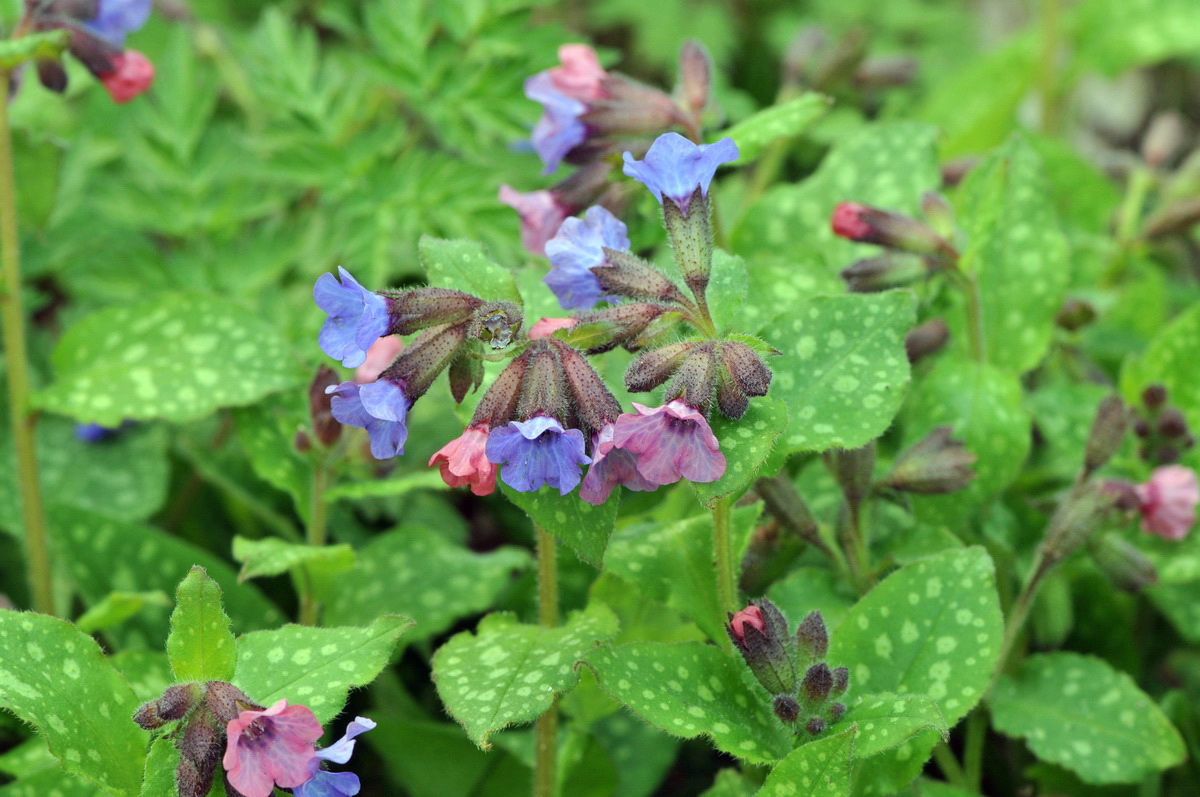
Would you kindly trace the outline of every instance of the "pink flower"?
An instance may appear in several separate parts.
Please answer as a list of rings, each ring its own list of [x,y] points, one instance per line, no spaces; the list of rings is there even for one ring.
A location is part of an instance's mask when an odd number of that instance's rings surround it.
[[[755,605],[749,605],[748,607],[735,613],[730,621],[731,632],[737,641],[744,641],[744,630],[746,625],[752,626],[761,632],[766,633],[764,617],[760,608]]]
[[[531,326],[528,333],[529,339],[536,339],[551,336],[556,330],[570,328],[574,326],[578,323],[576,319],[570,318],[548,318],[544,317]]]
[[[521,237],[523,246],[532,254],[545,255],[545,244],[554,237],[562,223],[570,214],[569,209],[560,203],[553,192],[546,190],[522,193],[506,185],[501,185],[499,192],[500,201],[516,209],[521,219]]]
[[[1200,499],[1200,489],[1195,472],[1191,469],[1180,465],[1170,465],[1155,469],[1147,483],[1134,487],[1141,503],[1139,510],[1142,516],[1141,530],[1172,540],[1181,540],[1186,537],[1196,519],[1196,507]]]
[[[875,233],[874,229],[863,217],[864,212],[868,212],[869,208],[858,203],[850,202],[841,202],[835,208],[831,222],[833,232],[839,236],[854,241],[871,241]]]
[[[132,100],[150,88],[155,76],[154,66],[144,54],[134,50],[126,50],[110,58],[115,71],[99,76],[102,83],[116,103],[126,103]]]
[[[603,87],[603,80],[609,76],[600,65],[594,49],[584,44],[567,44],[561,46],[558,51],[561,66],[550,69],[549,74],[554,88],[568,97],[586,103],[594,100],[609,98],[609,94]]]
[[[308,707],[301,705],[288,706],[287,701],[281,699],[268,709],[244,711],[227,723],[227,742],[223,761],[230,783],[246,797],[270,797],[274,786],[293,788],[304,783],[312,777],[310,765],[316,754],[313,744],[323,735],[321,725]]]
[[[443,480],[450,487],[470,486],[473,493],[478,496],[489,495],[494,491],[498,468],[496,464],[489,461],[486,455],[486,447],[489,431],[486,426],[471,426],[466,429],[461,436],[449,442],[433,455],[428,464],[432,466],[438,462]]]
[[[659,485],[674,483],[682,478],[694,482],[712,482],[721,477],[726,470],[726,459],[719,449],[719,443],[703,415],[680,400],[675,400],[666,405],[652,409],[634,402],[637,414],[623,414],[617,419],[613,436],[614,446],[637,455],[637,471],[650,482]]]
[[[632,491],[654,491],[658,485],[644,477],[638,470],[638,457],[630,451],[614,447],[615,424],[609,423],[593,436],[592,463],[581,485],[580,496],[583,500],[594,505],[602,505],[617,485],[622,484]]]
[[[367,350],[365,361],[355,370],[354,381],[358,384],[365,384],[375,382],[383,371],[392,364],[404,346],[402,339],[394,335],[387,335],[376,339]]]

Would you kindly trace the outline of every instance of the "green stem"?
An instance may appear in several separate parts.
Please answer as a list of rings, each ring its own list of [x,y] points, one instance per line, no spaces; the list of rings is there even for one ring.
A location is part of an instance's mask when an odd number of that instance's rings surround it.
[[[846,507],[848,518],[839,536],[853,589],[859,594],[865,594],[870,588],[871,583],[870,572],[869,550],[861,528],[861,508],[854,502],[847,500]]]
[[[1005,631],[995,669],[987,688],[984,693],[985,697],[989,694],[1005,668],[1007,661],[1032,606],[1033,600],[1043,577],[1049,570],[1052,565],[1048,565],[1043,555],[1039,552],[1028,577],[1021,591],[1011,609],[1006,624]]]
[[[973,793],[979,793],[982,781],[982,764],[984,744],[986,738],[987,724],[985,710],[981,705],[967,717],[966,734],[964,749],[964,762],[966,781],[966,788]]]
[[[713,516],[713,538],[719,606],[721,613],[738,611],[737,571],[733,556],[731,524],[732,503],[730,498],[718,499],[712,510]]]
[[[945,742],[940,742],[934,749],[934,758],[946,779],[951,785],[961,788],[965,788],[966,778],[964,771],[953,752]]]
[[[968,339],[972,358],[977,362],[983,363],[986,359],[986,352],[981,295],[978,283],[975,278],[964,273],[958,265],[954,264],[945,271],[949,277],[959,288],[962,292],[966,302],[965,310],[966,314]]]
[[[30,410],[30,384],[23,307],[11,134],[8,116],[7,92],[10,78],[10,71],[0,69],[0,90],[6,96],[0,96],[0,267],[3,271],[3,289],[0,293],[0,305],[2,309],[10,421],[16,457],[18,486],[21,497],[28,576],[33,609],[44,614],[55,614],[48,540],[37,462],[35,435],[36,414]]]
[[[551,706],[535,723],[535,761],[533,783],[533,797],[555,797],[557,774],[557,740],[558,718],[557,699]],[[558,625],[558,585],[556,540],[539,525],[535,524],[536,547],[538,570],[538,606],[539,624],[546,628]]]
[[[1137,243],[1141,229],[1143,212],[1148,195],[1155,183],[1155,176],[1152,170],[1138,164],[1131,172],[1121,204],[1118,208],[1115,233],[1116,249],[1104,273],[1102,281],[1104,286],[1110,286],[1117,282],[1124,273],[1131,251]]]
[[[327,539],[327,519],[328,505],[325,499],[325,492],[328,485],[328,473],[326,462],[323,458],[316,462],[313,472],[309,521],[306,530],[306,541],[308,545],[316,547],[324,546]],[[301,593],[300,623],[304,625],[317,625],[320,606],[313,592],[313,580],[305,568],[301,568],[301,577],[298,581]]]
[[[1059,128],[1060,110],[1059,70],[1058,59],[1060,49],[1062,6],[1061,0],[1041,0],[1039,9],[1042,28],[1041,49],[1039,63],[1038,82],[1041,116],[1040,124],[1041,132],[1045,134],[1053,134]]]

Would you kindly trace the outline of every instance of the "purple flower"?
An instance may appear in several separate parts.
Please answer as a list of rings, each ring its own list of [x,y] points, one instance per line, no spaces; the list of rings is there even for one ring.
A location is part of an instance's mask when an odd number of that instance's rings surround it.
[[[643,183],[661,203],[664,198],[672,200],[680,209],[686,211],[692,194],[699,188],[705,197],[718,165],[736,160],[739,155],[738,148],[732,139],[727,137],[711,145],[697,145],[677,133],[670,132],[659,136],[649,149],[643,161],[636,161],[630,152],[624,152],[624,173]]]
[[[376,459],[388,459],[404,453],[404,445],[407,439],[406,416],[412,402],[405,393],[403,383],[387,379],[381,379],[372,383],[360,385],[350,381],[326,388],[326,394],[332,393],[331,411],[335,419],[344,424],[366,429],[369,435],[371,452]]]
[[[226,725],[226,746],[223,762],[230,784],[247,797],[270,797],[276,784],[284,789],[296,787],[309,779],[309,766],[315,755],[312,745],[322,734],[321,726],[310,709],[302,705],[289,706],[287,701],[282,699],[267,709],[242,711]]]
[[[348,726],[342,738],[329,747],[316,750],[314,759],[308,764],[312,775],[311,779],[292,790],[295,797],[352,797],[360,792],[360,784],[358,776],[350,772],[329,772],[320,768],[321,760],[344,765],[348,762],[355,748],[355,737],[376,727],[376,723],[368,718],[357,717]]]
[[[511,421],[505,426],[492,429],[486,445],[486,453],[489,461],[503,465],[500,478],[512,488],[521,492],[533,492],[548,484],[565,496],[580,483],[580,466],[592,462],[584,452],[584,435],[579,429],[564,429],[558,420],[540,414],[525,421]]]
[[[542,104],[544,113],[535,126],[532,136],[534,148],[544,164],[543,174],[551,174],[556,170],[561,160],[573,149],[587,138],[587,128],[580,117],[588,109],[584,103],[565,94],[556,87],[553,78],[547,70],[536,74],[526,80],[524,88],[527,97]]]
[[[362,287],[349,272],[339,266],[340,283],[328,272],[316,280],[313,293],[316,304],[330,316],[323,325],[319,335],[319,343],[323,353],[340,360],[346,368],[355,368],[363,363],[372,344],[387,333],[389,322],[386,302],[383,297]]]
[[[83,24],[86,30],[118,47],[123,46],[126,34],[141,28],[147,20],[151,11],[152,0],[99,0],[96,17]]]
[[[86,424],[77,424],[75,428],[75,435],[78,440],[85,443],[93,444],[105,441],[115,435],[119,428],[106,427],[100,424],[92,423]]]
[[[591,309],[599,300],[610,298],[602,294],[600,284],[590,269],[605,264],[604,248],[627,251],[630,245],[626,225],[602,206],[593,206],[587,210],[584,219],[569,218],[562,222],[556,235],[546,243],[545,252],[553,267],[543,280],[555,294],[564,309],[573,310]]]
[[[725,474],[726,459],[719,449],[719,443],[703,415],[680,400],[675,400],[666,405],[653,409],[634,402],[638,414],[623,414],[616,420],[612,444],[637,456],[637,471],[650,482],[659,485],[674,483],[682,478],[694,482],[713,482]]]
[[[616,425],[608,423],[593,438],[593,461],[580,487],[580,497],[585,501],[594,505],[603,504],[617,485],[622,484],[632,491],[654,491],[658,485],[644,477],[637,469],[638,458],[633,452],[615,447],[613,440]]]

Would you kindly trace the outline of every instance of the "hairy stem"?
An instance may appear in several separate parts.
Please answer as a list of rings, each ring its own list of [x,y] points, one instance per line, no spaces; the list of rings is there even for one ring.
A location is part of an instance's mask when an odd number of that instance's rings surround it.
[[[325,499],[325,491],[328,484],[328,473],[325,460],[321,459],[316,464],[313,472],[310,516],[306,531],[306,541],[310,546],[319,547],[325,545],[327,537],[327,515],[328,505]],[[320,607],[314,594],[313,580],[307,570],[302,567],[298,585],[300,589],[300,624],[316,626]]]
[[[30,389],[27,346],[24,321],[11,135],[8,116],[7,92],[11,74],[6,69],[0,71],[0,133],[0,266],[3,272],[3,289],[0,293],[0,305],[2,309],[10,421],[17,465],[18,489],[21,497],[28,576],[33,608],[38,612],[53,615],[55,611],[47,531],[40,487],[35,438],[36,414],[30,410]]]
[[[558,718],[557,701],[535,722],[535,760],[533,784],[533,797],[555,797],[556,791],[557,738]],[[539,624],[545,627],[555,627],[558,622],[558,587],[557,554],[555,538],[535,523],[536,546],[538,569],[538,604]]]
[[[713,542],[719,604],[721,612],[735,612],[738,608],[738,603],[736,562],[733,557],[731,524],[732,502],[730,498],[722,498],[717,501],[712,510],[713,516]]]

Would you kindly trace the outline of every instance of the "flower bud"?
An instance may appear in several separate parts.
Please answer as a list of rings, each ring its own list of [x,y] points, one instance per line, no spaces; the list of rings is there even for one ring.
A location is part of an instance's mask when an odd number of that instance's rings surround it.
[[[759,682],[772,694],[794,694],[797,686],[797,675],[794,657],[794,647],[791,643],[786,620],[776,606],[766,599],[751,603],[746,609],[730,616],[726,628],[728,634]]]
[[[484,372],[482,359],[475,357],[464,351],[459,353],[450,364],[448,372],[448,377],[452,395],[456,403],[461,404],[468,392],[478,388],[482,384]]]
[[[680,87],[683,103],[697,117],[708,105],[710,101],[712,65],[710,56],[702,44],[690,38],[684,42],[680,57]]]
[[[1152,384],[1143,390],[1141,397],[1144,405],[1147,409],[1155,410],[1163,406],[1168,399],[1168,393],[1166,387],[1160,384]]]
[[[210,709],[205,705],[186,725],[177,743],[180,754],[180,762],[177,768],[176,779],[178,797],[205,797],[209,794],[217,766],[222,757],[225,739],[223,724],[219,725]]]
[[[590,133],[600,136],[619,135],[624,137],[658,133],[673,126],[686,122],[673,100],[662,91],[617,73],[609,73],[601,82],[603,90],[610,96],[592,101],[579,117]],[[574,163],[577,159],[578,153],[572,152],[567,160]]]
[[[935,318],[924,322],[908,332],[905,339],[906,354],[910,364],[915,364],[920,360],[937,352],[945,345],[949,338],[949,330],[944,320],[940,318]]]
[[[556,352],[549,344],[549,339],[541,339],[534,342],[527,351],[529,355],[529,365],[522,386],[516,414],[518,418],[526,419],[540,414],[564,422],[570,411],[567,385],[562,366]]]
[[[815,736],[819,735],[825,731],[826,724],[822,718],[818,717],[812,717],[806,724],[806,729],[809,734]]]
[[[1117,534],[1110,532],[1091,542],[1088,547],[1088,551],[1096,565],[1117,588],[1130,593],[1135,593],[1158,582],[1157,568],[1140,550]]]
[[[857,449],[836,449],[825,452],[824,457],[827,466],[842,490],[849,504],[856,508],[870,491],[875,461],[875,445],[873,441]]]
[[[165,723],[182,719],[200,699],[200,688],[198,684],[187,683],[169,687],[158,700],[146,702],[133,714],[133,721],[147,731],[162,727]]]
[[[691,194],[685,206],[681,208],[673,202],[663,202],[664,222],[678,266],[686,284],[695,296],[700,297],[706,292],[711,268],[713,246],[708,195],[698,187]]]
[[[325,392],[327,387],[338,384],[340,380],[335,372],[328,365],[322,365],[317,371],[309,387],[309,407],[313,433],[323,446],[330,447],[340,438],[343,426],[332,416],[331,405],[331,397]]]
[[[1188,433],[1188,426],[1185,418],[1181,411],[1175,407],[1166,407],[1161,413],[1157,422],[1158,433],[1163,437],[1170,440],[1185,437]]]
[[[833,684],[832,674],[827,664],[822,660],[808,668],[802,681],[800,693],[807,705],[813,709],[818,708],[830,695]]]
[[[711,403],[718,373],[712,344],[699,344],[692,349],[676,371],[667,387],[664,395],[667,402],[679,399],[689,406],[705,411]]]
[[[1065,558],[1081,546],[1102,522],[1104,515],[1115,505],[1115,496],[1091,482],[1085,482],[1069,494],[1058,507],[1051,519],[1040,548],[1046,568]]]
[[[666,382],[679,367],[694,347],[700,344],[692,342],[682,342],[667,345],[641,353],[632,362],[626,371],[625,378],[626,387],[632,392],[648,392]]]
[[[785,723],[792,724],[796,722],[800,715],[800,706],[795,697],[785,694],[775,695],[773,702],[773,711],[778,718]]]
[[[933,191],[927,191],[922,194],[921,203],[922,214],[933,230],[944,239],[952,240],[956,232],[955,214],[953,207],[945,196],[939,192]]]
[[[529,364],[528,349],[510,362],[493,381],[490,387],[481,398],[469,426],[484,428],[488,430],[505,424],[514,419],[521,392],[521,388]]]
[[[905,215],[852,202],[841,202],[836,206],[832,218],[832,228],[835,234],[855,242],[872,243],[907,252],[926,255],[941,255],[956,261],[959,255],[945,240],[923,223]]]
[[[593,367],[581,353],[562,341],[553,340],[570,393],[570,398],[580,422],[580,428],[589,439],[606,425],[614,422],[621,414],[622,408]]]
[[[474,311],[468,333],[471,337],[484,341],[494,350],[501,350],[510,345],[520,329],[523,322],[523,315],[520,307],[512,302],[498,301],[482,304]]]
[[[725,372],[743,393],[749,396],[763,396],[767,394],[772,380],[772,373],[755,350],[741,342],[723,342],[719,349],[721,364]]]
[[[830,721],[834,723],[838,722],[844,715],[847,709],[846,705],[840,702],[836,702],[831,704],[829,711]]]
[[[749,397],[730,379],[723,372],[718,379],[716,391],[716,398],[718,407],[721,413],[730,418],[737,419],[744,415],[749,405]]]
[[[896,490],[920,494],[941,494],[963,490],[975,475],[970,466],[976,461],[976,456],[965,448],[961,441],[952,439],[952,426],[942,426],[934,429],[922,440],[899,455],[881,484]]]
[[[815,662],[823,660],[827,654],[829,641],[827,629],[820,611],[814,611],[809,613],[801,623],[797,631],[797,642],[800,651],[808,662]]]
[[[1088,302],[1076,299],[1070,299],[1065,302],[1056,315],[1055,322],[1057,326],[1070,332],[1077,331],[1093,322],[1097,315],[1094,306]]]
[[[568,339],[585,350],[589,354],[598,354],[620,346],[636,348],[641,337],[654,322],[666,314],[678,312],[678,308],[665,305],[637,302],[628,302],[601,310],[583,312],[577,315],[577,327],[592,326],[579,330]],[[594,338],[603,342],[591,344]]]
[[[637,301],[682,304],[683,296],[676,285],[654,267],[629,252],[615,250],[604,247],[605,265],[591,268],[591,272],[596,276],[603,293],[617,295]]]
[[[432,326],[443,324],[454,324],[467,320],[477,308],[484,303],[481,299],[460,291],[435,287],[427,287],[401,291],[379,291],[386,298],[389,327],[387,334],[409,335]]]
[[[1173,111],[1157,113],[1153,118],[1142,141],[1141,154],[1146,164],[1152,168],[1157,168],[1164,165],[1178,153],[1185,136],[1183,117]]]
[[[903,86],[912,82],[916,75],[919,65],[916,59],[908,56],[884,56],[867,58],[858,67],[854,74],[854,83],[861,89],[876,89]]]
[[[903,286],[927,277],[930,272],[928,265],[920,258],[893,252],[887,252],[874,257],[860,259],[841,271],[839,275],[846,283],[848,291],[856,293],[867,293],[880,292]]]
[[[849,672],[848,668],[843,666],[832,669],[832,676],[833,684],[830,696],[839,697],[847,691],[849,684]]]
[[[1123,401],[1115,395],[1110,395],[1101,402],[1093,423],[1086,447],[1084,465],[1085,478],[1109,461],[1119,448],[1124,439],[1129,426],[1127,409]]]

